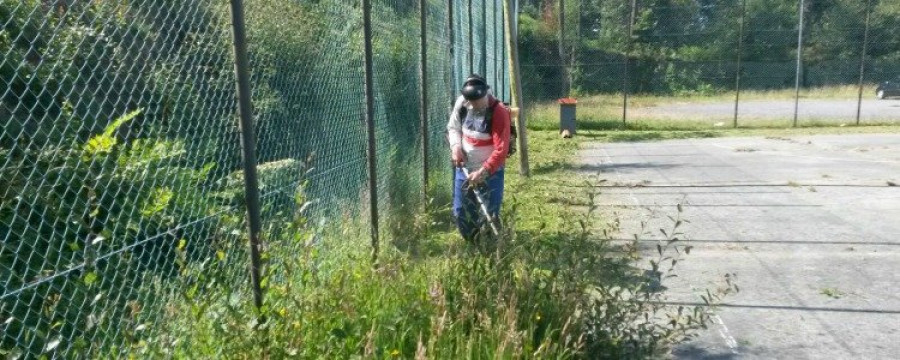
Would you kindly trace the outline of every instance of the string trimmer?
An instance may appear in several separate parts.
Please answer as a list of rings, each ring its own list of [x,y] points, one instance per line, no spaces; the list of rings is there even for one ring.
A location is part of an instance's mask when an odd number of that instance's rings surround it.
[[[499,238],[500,234],[499,227],[496,223],[496,220],[490,213],[485,199],[477,185],[473,186],[466,181],[463,185],[464,190],[467,188],[472,191],[479,205],[481,214],[485,219],[489,225],[492,232],[495,238]],[[460,167],[460,168],[465,176],[469,178],[469,170],[464,166]]]

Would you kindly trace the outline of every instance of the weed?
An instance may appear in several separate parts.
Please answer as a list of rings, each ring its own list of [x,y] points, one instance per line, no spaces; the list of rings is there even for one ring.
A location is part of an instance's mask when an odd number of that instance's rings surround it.
[[[846,294],[839,290],[835,288],[823,288],[820,290],[820,294],[836,299],[838,299],[842,297]]]
[[[366,224],[351,213],[330,221],[312,221],[302,210],[279,218],[267,228],[264,277],[266,300],[262,309],[254,309],[244,276],[238,271],[241,259],[224,256],[207,261],[181,262],[177,277],[167,284],[171,300],[159,320],[143,326],[123,349],[111,349],[110,355],[127,352],[146,357],[205,358],[216,357],[239,358],[462,358],[640,358],[664,356],[671,347],[706,326],[710,315],[705,306],[673,308],[664,304],[663,284],[672,277],[675,266],[692,248],[681,244],[683,220],[676,216],[646,268],[640,264],[637,244],[613,245],[598,215],[601,178],[586,180],[581,191],[561,195],[554,183],[572,177],[569,164],[578,144],[558,140],[553,132],[532,132],[534,165],[549,169],[526,181],[510,170],[504,214],[503,246],[487,256],[468,247],[449,226],[447,205],[436,203],[409,219],[405,240],[385,242],[393,245],[382,250],[378,266],[372,267],[365,231]],[[730,274],[721,288],[708,291],[703,299],[710,306],[737,289]],[[296,196],[299,210],[308,208],[304,196]]]

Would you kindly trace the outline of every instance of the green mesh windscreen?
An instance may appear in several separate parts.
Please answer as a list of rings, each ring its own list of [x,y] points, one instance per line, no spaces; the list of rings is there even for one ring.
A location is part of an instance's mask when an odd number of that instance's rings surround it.
[[[236,99],[230,8],[228,2],[189,0],[82,1],[5,0],[0,3],[0,264],[0,355],[16,358],[122,358],[150,336],[161,340],[177,321],[170,308],[190,306],[193,299],[224,293],[226,301],[250,305],[245,201]],[[266,261],[273,265],[301,244],[284,229],[301,211],[319,224],[349,224],[365,231],[370,220],[367,199],[377,195],[381,226],[391,240],[423,206],[425,175],[437,194],[449,193],[450,168],[445,129],[451,103],[464,76],[473,71],[468,61],[482,67],[496,94],[508,102],[507,65],[502,47],[502,2],[495,0],[473,0],[471,13],[467,1],[425,2],[427,63],[420,63],[420,6],[417,0],[376,0],[372,2],[377,194],[367,192],[363,16],[360,2],[340,0],[304,1],[244,0]],[[422,66],[426,74],[426,127],[421,123]],[[344,239],[324,238],[316,240],[339,247]],[[271,284],[282,280],[274,275],[265,279]]]

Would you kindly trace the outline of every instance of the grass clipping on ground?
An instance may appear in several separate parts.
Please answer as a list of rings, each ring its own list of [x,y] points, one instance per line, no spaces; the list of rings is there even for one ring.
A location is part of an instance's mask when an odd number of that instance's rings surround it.
[[[194,291],[172,291],[173,299],[160,320],[135,335],[128,351],[142,356],[188,358],[409,358],[474,359],[499,358],[643,358],[664,355],[672,346],[705,326],[709,319],[707,307],[667,307],[658,289],[687,248],[678,244],[676,223],[668,240],[660,242],[658,256],[648,260],[650,268],[634,266],[639,258],[636,244],[616,246],[607,240],[597,215],[598,188],[586,185],[583,192],[571,192],[569,202],[553,183],[564,178],[571,180],[570,164],[579,144],[557,138],[555,132],[539,131],[530,133],[533,179],[519,178],[514,161],[507,165],[508,176],[504,208],[505,234],[498,252],[485,254],[467,247],[451,227],[448,208],[439,206],[413,218],[403,238],[387,239],[393,246],[384,246],[378,265],[372,266],[364,228],[347,219],[338,225],[312,226],[302,215],[284,225],[277,238],[269,238],[265,254],[265,307],[257,313],[246,286],[215,270],[215,263],[184,265],[177,280],[186,283],[170,288]],[[713,303],[734,289],[728,278],[721,289],[711,292],[706,301]]]

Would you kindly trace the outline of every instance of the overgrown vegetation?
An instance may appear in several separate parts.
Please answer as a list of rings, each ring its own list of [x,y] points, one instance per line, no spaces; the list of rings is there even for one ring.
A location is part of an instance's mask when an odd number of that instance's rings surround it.
[[[0,191],[0,355],[9,357],[97,355],[99,350],[140,338],[142,331],[153,327],[166,310],[166,295],[181,291],[201,297],[209,284],[198,284],[199,279],[176,281],[187,267],[204,266],[207,272],[198,278],[219,276],[225,284],[240,284],[246,268],[243,188],[236,114],[229,5],[191,0],[150,0],[122,2],[24,0],[0,2]],[[366,173],[362,119],[363,97],[361,12],[351,3],[336,1],[304,2],[246,0],[246,12],[256,128],[263,216],[273,238],[281,237],[280,224],[294,212],[294,196],[302,178],[310,181],[303,189],[318,201],[305,209],[336,216],[358,216],[360,200]],[[414,147],[418,140],[406,135],[419,132],[417,99],[393,90],[416,82],[417,43],[380,35],[374,43],[381,72],[376,90],[380,102],[397,106],[393,113],[408,120],[407,127],[379,112],[380,168],[384,213],[399,213],[415,205],[409,200],[421,192],[421,177],[407,178],[416,169],[388,174],[391,166],[419,163],[418,152],[383,151],[393,148]],[[392,30],[416,30],[418,11],[412,5],[380,8],[378,17],[397,22]]]
[[[199,284],[199,292],[178,291],[155,327],[143,329],[127,350],[145,356],[256,358],[260,357],[343,358],[359,356],[366,358],[643,358],[664,355],[671,346],[704,326],[708,320],[707,308],[667,308],[656,285],[665,280],[685,249],[678,241],[680,220],[674,223],[669,240],[662,242],[658,257],[648,262],[649,277],[635,263],[639,257],[636,245],[618,247],[605,240],[603,223],[596,215],[597,191],[567,195],[589,206],[575,209],[555,200],[562,196],[540,183],[571,175],[559,169],[534,175],[542,179],[524,181],[511,173],[508,190],[505,246],[496,254],[486,256],[463,243],[449,224],[449,210],[440,205],[415,217],[403,243],[411,246],[386,248],[377,267],[371,265],[364,231],[350,219],[335,219],[325,224],[309,221],[299,209],[290,222],[277,225],[280,236],[268,237],[267,300],[262,313],[257,313],[243,284],[225,283],[208,270],[216,264],[187,264],[180,269],[178,280]],[[570,161],[574,143],[554,140],[548,131],[534,134],[533,151],[536,169],[549,163]],[[708,300],[711,304],[736,289],[727,277]]]

